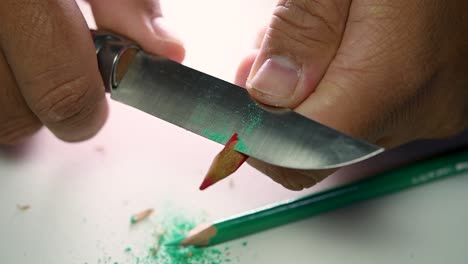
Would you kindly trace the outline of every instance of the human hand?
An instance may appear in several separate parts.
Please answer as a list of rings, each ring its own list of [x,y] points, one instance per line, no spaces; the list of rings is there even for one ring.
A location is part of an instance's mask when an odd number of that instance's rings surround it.
[[[319,0],[315,1],[297,0],[281,0],[275,10],[258,52],[245,58],[238,70],[236,83],[246,86],[253,97],[261,103],[290,108],[312,119],[350,135],[385,147],[390,148],[418,139],[449,137],[460,132],[468,126],[468,19],[465,13],[468,7],[468,1],[457,1],[417,0],[413,1],[397,0]],[[287,188],[297,190],[310,187],[332,172],[300,171],[272,166],[252,159],[251,164]]]
[[[67,141],[77,141],[86,139],[96,134],[105,121],[107,114],[107,105],[104,94],[104,87],[98,70],[94,44],[84,18],[74,0],[29,1],[19,0],[5,0],[0,2],[0,98],[0,144],[17,144],[35,132],[44,124],[58,137]],[[163,26],[161,11],[158,0],[91,0],[92,6],[98,26],[133,39],[149,52],[162,55],[180,62],[184,56],[184,50],[180,41]]]
[[[163,17],[160,5],[159,0],[87,0],[91,6],[97,26],[101,29],[112,31],[128,38],[136,42],[146,51],[155,54],[162,55],[175,61],[180,62],[184,59],[185,51],[181,41],[168,26]]]

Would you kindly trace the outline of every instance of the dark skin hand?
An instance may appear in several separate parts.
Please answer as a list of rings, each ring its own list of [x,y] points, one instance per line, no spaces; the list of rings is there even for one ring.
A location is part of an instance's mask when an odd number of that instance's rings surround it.
[[[465,14],[468,7],[468,2],[459,0],[449,1],[427,0],[280,0],[262,39],[258,52],[244,59],[239,68],[236,83],[246,86],[250,94],[262,103],[291,108],[310,118],[348,134],[388,148],[397,146],[416,139],[450,137],[468,127],[468,18]],[[108,110],[101,78],[98,71],[93,43],[82,14],[73,0],[2,0],[0,4],[0,126],[0,144],[17,144],[45,125],[58,137],[67,141],[80,141],[95,135],[105,121]],[[163,24],[158,0],[113,0],[91,0],[91,4],[98,26],[121,34],[136,41],[147,51],[181,61],[185,55],[182,45]],[[287,188],[297,190],[310,187],[329,175],[331,171],[320,172],[291,170],[270,165],[251,159],[251,164]]]
[[[98,69],[94,45],[86,22],[74,0],[2,0],[0,4],[0,85],[0,145],[11,145],[19,143],[34,133],[44,125],[58,137],[66,141],[80,141],[91,137],[96,134],[106,120],[108,109],[104,94],[104,88]],[[110,6],[110,0],[90,0],[98,26],[126,36],[140,43],[147,51],[165,56],[177,61],[182,61],[185,52],[181,42],[168,31],[163,22],[158,0],[113,0]],[[131,20],[133,23],[122,23],[122,20]]]
[[[252,96],[261,103],[290,108],[310,118],[348,134],[391,149],[412,140],[451,137],[468,127],[468,17],[466,13],[468,2],[459,0],[451,1],[423,0],[280,0],[269,25],[266,29],[258,51],[244,59],[238,70],[236,83],[246,87]],[[310,187],[329,175],[333,171],[299,171],[277,167],[255,160],[249,160],[251,164],[285,187],[296,191]]]

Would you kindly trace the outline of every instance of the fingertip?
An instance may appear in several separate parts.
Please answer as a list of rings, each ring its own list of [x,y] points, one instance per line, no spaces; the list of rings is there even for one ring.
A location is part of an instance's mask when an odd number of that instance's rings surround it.
[[[234,80],[234,84],[235,84],[244,88],[246,88],[246,85],[248,77],[254,62],[258,53],[258,50],[253,50],[247,55],[242,59],[237,69],[236,74]]]
[[[286,182],[288,182],[288,184],[289,188],[286,188],[292,191],[301,191],[305,188],[303,186],[296,182],[292,179],[289,177],[284,177]]]
[[[83,102],[81,107],[77,114],[63,120],[59,122],[46,124],[56,137],[67,142],[77,142],[89,139],[96,135],[104,125],[108,117],[109,109],[108,103],[104,95],[97,100],[90,98]]]
[[[157,54],[159,54],[177,62],[182,62],[185,57],[185,49],[183,43],[181,39],[170,26],[167,22],[163,17],[157,17],[151,20],[151,24],[153,31],[154,41],[147,43],[153,45],[144,45],[147,47],[147,51]]]
[[[284,175],[281,170],[282,170],[280,167],[274,166],[263,162],[253,158],[249,158],[247,161],[251,166],[258,170],[265,175],[275,182],[281,185],[285,188],[290,190],[294,190],[294,186],[290,184],[290,182],[285,179]]]
[[[277,183],[281,185],[285,188],[292,191],[300,191],[311,187],[315,185],[332,173],[336,170],[322,170],[318,171],[298,170],[290,169],[276,166],[262,162],[253,158],[249,158],[247,162],[252,166],[270,178]]]
[[[145,51],[152,54],[161,56],[180,63],[184,60],[186,52],[183,43],[178,36],[175,35],[162,17],[152,18],[145,17],[134,21],[132,25],[127,25],[126,28],[119,28],[122,30],[122,34],[135,41]]]
[[[179,45],[175,43],[171,43],[167,45],[170,46],[167,50],[168,58],[176,62],[181,63],[185,58],[186,51],[183,45]]]
[[[185,59],[185,49],[183,43],[180,38],[162,16],[160,8],[159,1],[145,1],[149,2],[142,5],[142,1],[133,1],[123,0],[117,1],[107,0],[91,1],[91,4],[96,22],[99,28],[105,29],[116,33],[126,37],[135,42],[145,51],[152,54],[162,56],[180,63]]]
[[[153,54],[159,55],[174,61],[180,63],[184,60],[186,51],[184,47],[181,43],[163,39],[157,39],[157,38],[152,41],[146,42],[147,41],[142,42],[141,47],[147,52]]]

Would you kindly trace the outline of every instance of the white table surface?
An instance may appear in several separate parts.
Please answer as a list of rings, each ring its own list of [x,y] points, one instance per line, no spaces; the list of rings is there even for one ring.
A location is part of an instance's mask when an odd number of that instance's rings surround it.
[[[222,146],[117,103],[111,103],[111,114],[106,126],[94,139],[78,144],[67,144],[56,139],[44,128],[26,144],[18,148],[0,150],[0,263],[10,264],[119,263],[137,263],[136,258],[129,258],[123,250],[127,247],[144,251],[153,226],[148,221],[129,229],[129,215],[149,207],[155,208],[156,212],[151,218],[164,217],[164,208],[168,205],[179,210],[180,214],[205,214],[207,220],[213,220],[270,203],[307,194],[370,173],[380,164],[389,166],[414,157],[422,151],[409,148],[397,151],[389,158],[381,157],[370,163],[332,176],[315,188],[301,192],[287,191],[248,166],[244,166],[230,179],[200,193],[197,188],[210,162]],[[468,175],[445,180],[390,196],[369,201],[228,243],[231,247],[229,259],[235,263],[468,263]],[[235,69],[242,55],[248,52],[259,27],[267,22],[276,1],[229,1],[201,0],[197,1],[168,0],[162,1],[164,12],[186,43],[187,53],[185,64],[231,82]],[[32,205],[28,211],[21,211],[16,208],[17,203]],[[444,142],[437,142],[436,146],[445,146]],[[249,242],[247,246],[238,246],[245,241]],[[433,144],[422,143],[423,148]],[[432,152],[428,148],[423,153]]]

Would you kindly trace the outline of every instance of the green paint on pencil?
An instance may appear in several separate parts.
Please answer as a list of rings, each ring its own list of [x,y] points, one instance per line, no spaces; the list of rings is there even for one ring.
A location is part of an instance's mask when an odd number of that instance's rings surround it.
[[[468,151],[460,151],[433,157],[433,158],[417,162],[361,180],[320,192],[294,200],[287,201],[249,211],[243,214],[220,220],[211,224],[204,225],[205,231],[215,231],[211,237],[206,237],[206,232],[197,232],[187,239],[200,246],[214,245],[266,230],[275,227],[297,221],[359,202],[400,191],[445,178],[459,175],[468,172]]]

